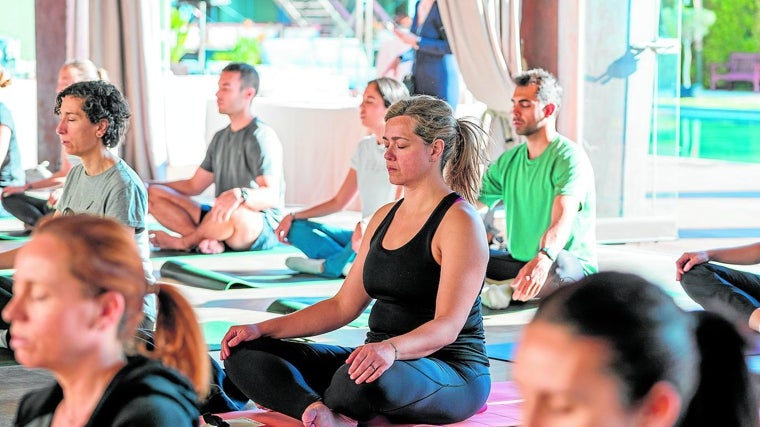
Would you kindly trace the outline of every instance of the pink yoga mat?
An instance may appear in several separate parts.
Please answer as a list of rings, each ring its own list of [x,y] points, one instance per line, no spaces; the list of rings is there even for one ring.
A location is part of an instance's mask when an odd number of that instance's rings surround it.
[[[446,425],[452,427],[482,427],[486,426],[501,427],[518,426],[520,422],[520,406],[522,401],[516,387],[512,381],[492,383],[492,388],[487,403],[487,409],[465,421]],[[255,410],[241,411],[218,414],[222,419],[246,418],[263,423],[267,426],[280,427],[303,427],[301,422],[285,415],[275,412],[257,409]],[[392,424],[396,427],[422,427],[435,426],[431,424]],[[369,422],[369,426],[391,426],[391,424],[374,422]]]

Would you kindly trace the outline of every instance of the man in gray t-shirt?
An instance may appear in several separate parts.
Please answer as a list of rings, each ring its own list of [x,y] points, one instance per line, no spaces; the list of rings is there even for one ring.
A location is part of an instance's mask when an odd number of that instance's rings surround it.
[[[148,189],[149,211],[163,226],[180,235],[176,236],[163,231],[150,231],[150,242],[160,249],[186,250],[196,249],[204,253],[217,253],[226,250],[251,250],[268,249],[278,242],[273,232],[280,218],[280,210],[284,201],[284,183],[282,146],[274,131],[251,115],[250,105],[257,92],[259,80],[257,72],[252,66],[242,63],[231,63],[222,70],[216,95],[219,112],[229,116],[231,124],[215,134],[209,146],[204,160],[191,178],[163,183],[151,183]],[[205,191],[213,182],[216,192],[213,206],[202,205],[191,198]]]

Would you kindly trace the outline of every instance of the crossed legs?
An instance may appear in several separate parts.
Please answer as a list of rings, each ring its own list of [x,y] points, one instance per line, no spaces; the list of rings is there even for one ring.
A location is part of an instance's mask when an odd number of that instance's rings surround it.
[[[703,263],[695,266],[681,277],[681,285],[688,295],[705,309],[737,317],[740,321],[747,322],[752,330],[756,331],[760,330],[760,275],[755,274],[711,263]]]
[[[378,380],[371,383],[356,384],[348,374],[348,365],[344,362],[353,349],[334,345],[294,342],[263,337],[237,346],[225,361],[226,372],[230,379],[245,395],[263,406],[302,420],[305,426],[347,426],[356,424],[355,420],[365,422],[379,415],[394,423],[422,423],[447,424],[463,420],[477,412],[486,400],[490,389],[490,378],[487,366],[475,363],[459,362],[448,363],[434,358],[422,358],[414,360],[396,361]]]
[[[202,209],[200,205],[189,197],[179,193],[169,187],[158,185],[151,185],[148,191],[149,211],[160,224],[179,235],[174,236],[162,231],[152,231],[149,236],[153,245],[162,249],[183,250],[189,250],[197,247],[202,253],[217,253],[225,251],[225,246],[235,250],[248,250],[260,235],[265,225],[263,214],[244,207],[236,209],[227,221],[220,221],[215,219],[213,208],[210,213],[202,217]]]

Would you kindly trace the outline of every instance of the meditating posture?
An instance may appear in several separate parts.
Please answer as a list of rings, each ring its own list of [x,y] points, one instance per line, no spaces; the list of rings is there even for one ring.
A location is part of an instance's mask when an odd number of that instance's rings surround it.
[[[564,284],[581,279],[586,275],[597,271],[595,228],[595,190],[594,175],[589,159],[581,146],[558,133],[556,129],[556,118],[560,105],[561,89],[553,76],[543,69],[533,69],[515,77],[512,114],[513,126],[517,134],[525,136],[526,142],[504,153],[488,167],[482,181],[480,201],[490,207],[499,200],[503,201],[506,218],[506,250],[491,250],[487,273],[488,280],[496,282],[512,278],[512,300],[524,301],[537,297],[544,297]]]
[[[361,124],[370,131],[370,135],[361,139],[351,160],[351,167],[338,191],[331,199],[319,204],[285,216],[275,231],[279,240],[293,245],[305,253],[308,258],[290,257],[285,260],[288,268],[301,272],[315,274],[333,278],[346,274],[356,255],[356,250],[361,244],[364,228],[376,210],[399,197],[400,188],[390,183],[383,156],[385,148],[381,141],[385,124],[385,115],[391,104],[409,96],[405,86],[392,78],[379,78],[368,83],[360,107]],[[347,206],[358,193],[360,199],[363,218],[352,231],[346,229],[308,220],[338,212]]]
[[[143,316],[141,307],[144,295],[155,288],[145,280],[142,263],[131,230],[115,220],[88,215],[73,215],[42,220],[29,242],[20,249],[15,264],[14,296],[2,312],[3,319],[12,323],[11,343],[17,361],[27,367],[47,369],[54,374],[56,383],[25,395],[20,402],[14,426],[28,427],[47,426],[146,426],[165,427],[198,426],[197,392],[204,396],[208,383],[208,363],[203,339],[190,305],[171,287],[161,285],[157,295],[162,309],[158,321],[158,350],[154,353],[138,342],[134,342],[135,331]],[[193,381],[188,381],[179,371],[188,374]]]
[[[489,365],[485,350],[479,293],[482,287],[488,255],[484,224],[470,202],[475,200],[485,148],[485,133],[466,119],[456,119],[449,104],[430,96],[418,96],[395,102],[388,111],[384,136],[385,158],[390,182],[403,187],[405,198],[381,208],[371,219],[353,267],[336,295],[294,313],[255,324],[231,327],[223,339],[221,353],[230,379],[254,402],[301,420],[305,426],[354,426],[379,415],[394,423],[454,423],[468,418],[482,407],[490,391]],[[291,341],[287,338],[307,337],[335,330],[354,320],[374,300],[365,344],[355,348]]]
[[[758,411],[743,353],[744,340],[729,322],[713,314],[702,312],[685,312],[661,289],[637,276],[605,271],[558,290],[541,302],[533,320],[524,330],[518,345],[513,374],[524,400],[521,426],[626,426],[665,427],[722,426],[753,427],[758,425]]]
[[[16,186],[23,186],[25,182],[25,177],[19,148],[17,140],[16,129],[12,113],[6,105],[0,102],[0,188],[3,192],[7,189]],[[10,74],[0,67],[0,89],[4,88],[11,84]],[[0,216],[9,216],[11,213],[0,207]]]
[[[216,95],[219,112],[229,116],[231,124],[215,134],[208,148],[205,159],[190,178],[171,182],[150,184],[148,189],[149,199],[149,212],[165,227],[180,235],[176,236],[162,231],[151,231],[151,243],[160,249],[183,250],[195,249],[203,253],[219,253],[225,250],[256,250],[269,249],[278,242],[274,230],[280,219],[280,210],[284,202],[284,184],[282,146],[275,132],[252,115],[251,103],[258,91],[259,77],[253,66],[243,63],[231,63],[222,69]],[[215,184],[215,198],[213,206],[201,204],[192,198],[207,189],[211,184]]]
[[[736,316],[737,320],[747,323],[753,331],[760,332],[760,275],[712,263],[715,262],[738,265],[760,264],[760,242],[743,246],[723,248],[684,253],[676,262],[676,278],[689,296],[707,310],[717,311],[725,315]]]
[[[56,131],[66,154],[78,157],[82,163],[73,167],[67,177],[61,198],[53,215],[58,216],[80,213],[87,213],[116,219],[130,230],[139,250],[146,280],[150,283],[154,282],[153,267],[149,257],[150,251],[145,221],[147,214],[147,195],[141,179],[128,165],[109,150],[121,141],[128,127],[129,109],[127,102],[115,86],[105,81],[86,81],[72,84],[57,94],[55,112],[60,118]],[[147,293],[144,306],[145,317],[140,328],[151,332],[156,315],[155,297]],[[18,248],[0,254],[0,268],[12,268]],[[7,342],[5,325],[0,325],[0,347]],[[10,292],[11,281],[0,276],[0,287]],[[6,302],[0,294],[0,303],[4,306]]]
[[[66,176],[73,166],[80,163],[78,157],[67,153],[61,149],[60,163],[58,170],[48,177],[35,182],[28,182],[24,185],[5,187],[2,192],[2,207],[24,223],[28,231],[44,216],[53,212],[62,193],[62,187]],[[97,68],[90,60],[73,59],[65,63],[59,71],[56,92],[58,93],[70,85],[81,81],[108,80],[105,70]],[[30,190],[50,190],[47,198],[40,198],[30,194],[24,194]]]
[[[453,108],[457,108],[459,96],[459,71],[448,41],[438,5],[436,0],[419,0],[416,5],[412,25],[409,31],[398,28],[394,30],[397,37],[412,48],[395,60],[393,67],[398,66],[399,62],[413,61],[411,78],[413,94],[424,94],[434,96],[444,100]]]

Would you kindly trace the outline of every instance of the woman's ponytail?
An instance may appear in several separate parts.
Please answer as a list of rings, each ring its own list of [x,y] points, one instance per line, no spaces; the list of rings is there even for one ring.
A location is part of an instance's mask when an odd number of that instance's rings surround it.
[[[147,356],[160,360],[164,365],[175,369],[187,377],[193,385],[199,398],[203,399],[208,394],[210,381],[210,363],[204,338],[197,319],[191,305],[174,286],[166,284],[157,284],[158,312],[154,336],[154,349]]]
[[[695,331],[697,344],[701,357],[698,387],[684,415],[680,427],[698,426],[717,426],[756,427],[758,423],[758,412],[748,370],[744,357],[745,340],[729,321],[714,313],[699,311],[692,314],[696,317]]]

